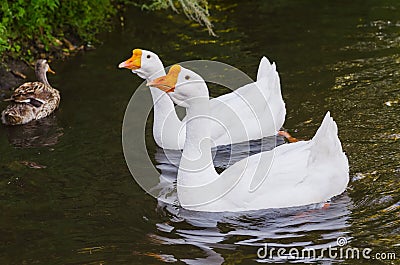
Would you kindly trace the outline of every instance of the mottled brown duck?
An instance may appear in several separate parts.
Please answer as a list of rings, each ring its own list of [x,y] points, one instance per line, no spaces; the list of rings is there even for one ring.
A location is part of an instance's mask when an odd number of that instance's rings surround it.
[[[56,110],[59,105],[60,99],[59,91],[52,87],[47,80],[47,72],[54,73],[45,59],[39,59],[35,65],[35,71],[38,81],[25,83],[15,89],[11,97],[5,100],[11,102],[1,114],[1,119],[4,125],[16,125],[25,124],[33,120],[37,120],[46,117]]]

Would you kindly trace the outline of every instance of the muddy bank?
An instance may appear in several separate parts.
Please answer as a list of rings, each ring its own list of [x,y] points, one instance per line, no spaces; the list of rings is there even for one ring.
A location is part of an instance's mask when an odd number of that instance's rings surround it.
[[[4,93],[5,92],[9,90],[18,86],[26,81],[26,76],[28,72],[33,70],[25,63],[26,62],[15,60],[10,60],[3,64],[0,64],[0,98],[2,98]]]

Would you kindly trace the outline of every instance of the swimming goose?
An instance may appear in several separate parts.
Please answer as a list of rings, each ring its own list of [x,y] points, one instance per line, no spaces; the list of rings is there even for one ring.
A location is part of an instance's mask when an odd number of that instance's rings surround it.
[[[45,117],[49,115],[58,107],[60,100],[60,96],[59,91],[51,87],[47,79],[46,73],[49,72],[54,73],[45,59],[39,59],[35,65],[35,71],[38,82],[27,82],[15,89],[11,97],[5,100],[11,102],[1,114],[1,119],[4,124],[9,125],[14,125],[25,124],[33,120],[37,120]]]
[[[244,86],[232,92],[210,100],[210,114],[213,118],[209,125],[211,127],[210,134],[212,141],[212,146],[225,145],[258,139],[268,136],[276,135],[278,131],[284,123],[286,111],[280,88],[280,81],[275,63],[270,63],[266,57],[263,57],[260,62],[257,78],[257,81]],[[181,121],[178,117],[174,108],[174,104],[165,92],[151,86],[150,89],[154,106],[154,113],[153,136],[158,146],[165,149],[182,149],[186,138],[185,134],[186,130],[185,126],[187,118]],[[127,68],[148,82],[165,74],[164,66],[158,56],[153,52],[139,49],[135,49],[131,58],[119,64],[119,68]],[[274,91],[274,93],[269,93],[269,91]]]
[[[199,75],[178,65],[173,65],[166,76],[161,77],[149,82],[148,86],[156,87],[167,92],[168,96],[177,104],[186,108],[187,116],[186,137],[177,177],[177,192],[179,201],[182,207],[190,210],[214,212],[231,211],[243,211],[298,206],[324,202],[335,196],[340,194],[345,190],[349,180],[349,169],[347,157],[343,152],[340,141],[337,135],[337,127],[328,111],[314,137],[310,140],[281,145],[270,151],[262,152],[248,157],[232,165],[220,174],[216,172],[212,161],[209,124],[211,120],[209,107],[210,105],[207,85]]]

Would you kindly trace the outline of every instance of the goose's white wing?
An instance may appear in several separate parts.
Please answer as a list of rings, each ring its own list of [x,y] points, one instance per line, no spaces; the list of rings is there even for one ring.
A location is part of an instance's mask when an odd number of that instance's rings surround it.
[[[211,132],[211,137],[215,142],[216,145],[221,145],[246,141],[273,135],[281,128],[284,122],[286,113],[285,104],[282,98],[281,92],[279,75],[274,64],[270,63],[267,58],[263,57],[260,63],[258,74],[258,78],[256,82],[246,85],[232,92],[210,100],[210,115],[213,120]]]

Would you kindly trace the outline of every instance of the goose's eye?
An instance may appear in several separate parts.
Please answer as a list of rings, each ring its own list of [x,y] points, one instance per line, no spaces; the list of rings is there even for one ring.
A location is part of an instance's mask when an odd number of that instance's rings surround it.
[[[187,74],[185,77],[186,80],[189,80],[190,78],[189,74],[188,76]]]
[[[149,55],[147,55],[147,57],[149,60],[151,56]]]

